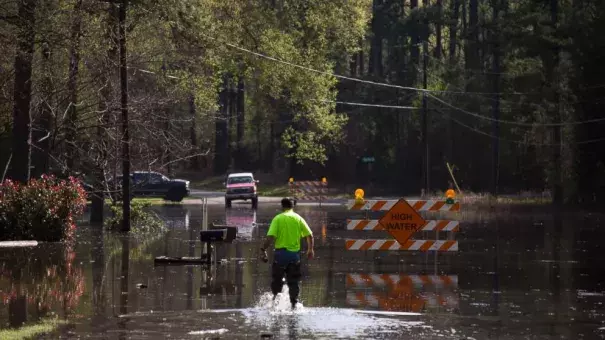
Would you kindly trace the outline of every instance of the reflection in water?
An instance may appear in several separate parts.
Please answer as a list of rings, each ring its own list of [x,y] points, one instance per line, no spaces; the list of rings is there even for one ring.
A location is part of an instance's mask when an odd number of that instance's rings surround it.
[[[187,266],[187,273],[186,277],[187,281],[187,302],[186,309],[190,311],[193,307],[193,266]],[[196,235],[193,228],[189,228],[188,257],[194,257],[195,253],[195,249]]]
[[[160,218],[162,218],[166,226],[170,229],[189,229],[191,222],[191,211],[187,208],[182,205],[165,205],[163,206],[154,207],[155,212],[156,211]]]
[[[9,326],[13,328],[17,328],[23,326],[27,321],[27,297],[22,295],[14,297],[9,298]],[[18,291],[21,288],[18,286]]]
[[[85,290],[85,281],[82,269],[75,261],[76,255],[73,242],[71,242],[66,244],[41,244],[36,247],[30,248],[0,249],[0,296],[1,302],[7,312],[6,321],[10,327],[17,328],[32,323],[38,322],[54,313],[62,318],[68,318],[76,309]]]
[[[458,285],[458,275],[411,275],[389,274],[371,274],[356,273],[347,275],[346,282],[347,289],[347,304],[358,307],[370,307],[388,311],[415,312],[441,312],[454,313],[459,307],[457,291]]]
[[[104,283],[104,279],[106,270],[105,253],[105,238],[103,228],[101,225],[94,225],[90,227],[91,232],[90,239],[91,242],[90,249],[92,284],[92,314],[90,324],[93,332],[101,332],[105,330],[101,326],[105,318],[106,298]]]
[[[128,306],[129,284],[129,273],[130,251],[130,241],[128,237],[123,237],[122,240],[121,265],[121,274],[120,281],[121,285],[120,304],[120,314],[124,315],[128,313]]]
[[[128,236],[123,236],[121,239],[122,248],[121,255],[120,297],[119,311],[121,316],[125,316],[128,312],[129,290],[129,275],[130,253],[130,240]],[[126,326],[127,318],[120,318],[118,322],[118,327],[121,331],[119,334],[119,339],[127,339],[127,335]]]
[[[78,231],[78,249],[47,244],[31,249],[0,250],[0,322],[4,325],[30,324],[52,313],[68,318],[75,326],[63,337],[100,339],[136,336],[141,339],[214,337],[238,339],[270,332],[278,338],[362,338],[389,339],[401,337],[432,339],[490,338],[511,339],[545,339],[560,336],[568,338],[593,338],[604,335],[601,322],[605,317],[605,285],[602,270],[605,255],[596,240],[605,238],[602,215],[561,216],[546,212],[493,214],[489,213],[465,213],[463,230],[457,238],[460,242],[460,253],[447,256],[407,252],[346,252],[342,239],[358,237],[343,227],[348,214],[340,208],[299,206],[297,210],[309,223],[315,235],[317,260],[304,260],[301,296],[304,307],[296,312],[275,310],[256,304],[269,290],[270,266],[258,260],[259,241],[278,209],[278,205],[256,210],[240,208],[225,210],[223,206],[209,207],[211,221],[238,220],[251,231],[248,238],[243,231],[233,244],[220,245],[217,249],[224,261],[211,271],[204,271],[198,266],[153,266],[154,256],[197,256],[200,252],[201,210],[199,206],[158,207],[159,211],[175,221],[165,234],[130,239],[87,226]],[[137,283],[147,283],[148,289],[135,289]],[[364,232],[360,237],[373,237]]]
[[[238,239],[242,239],[249,240],[254,236],[254,231],[256,230],[257,222],[256,209],[245,208],[241,207],[235,208],[225,208],[225,224],[229,226],[236,227],[238,230]]]

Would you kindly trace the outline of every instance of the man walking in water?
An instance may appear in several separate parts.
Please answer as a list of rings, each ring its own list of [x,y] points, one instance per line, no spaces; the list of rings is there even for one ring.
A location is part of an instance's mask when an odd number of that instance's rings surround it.
[[[275,243],[274,260],[272,267],[272,280],[271,287],[274,301],[277,294],[282,291],[284,275],[289,289],[290,301],[293,309],[295,308],[298,301],[299,289],[299,281],[301,277],[300,260],[301,238],[306,238],[307,244],[307,255],[310,260],[314,257],[314,245],[312,232],[304,219],[298,214],[293,211],[293,201],[287,197],[281,200],[282,212],[274,217],[268,230],[266,239],[261,249],[262,257],[264,263],[268,261],[266,250],[273,242]]]

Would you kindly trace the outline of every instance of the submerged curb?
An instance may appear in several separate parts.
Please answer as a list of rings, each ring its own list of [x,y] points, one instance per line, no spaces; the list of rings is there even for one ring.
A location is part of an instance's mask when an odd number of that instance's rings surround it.
[[[30,241],[0,241],[0,248],[9,248],[28,247],[34,247],[38,245],[38,241],[34,241],[28,240]]]

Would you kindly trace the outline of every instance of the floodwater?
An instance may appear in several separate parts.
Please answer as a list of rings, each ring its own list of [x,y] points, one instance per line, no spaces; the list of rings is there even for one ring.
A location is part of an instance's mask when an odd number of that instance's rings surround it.
[[[201,205],[156,207],[169,226],[168,232],[143,239],[121,237],[82,223],[74,245],[47,244],[31,249],[0,249],[0,329],[32,325],[52,316],[67,321],[53,333],[37,336],[44,339],[227,339],[253,338],[300,339],[605,339],[605,248],[599,243],[605,239],[604,214],[591,213],[554,213],[547,208],[526,207],[522,209],[500,208],[464,212],[447,217],[461,219],[460,233],[418,234],[415,239],[457,239],[460,250],[456,253],[385,251],[346,251],[344,241],[348,238],[384,238],[386,232],[346,231],[346,219],[360,216],[337,206],[322,207],[301,206],[296,209],[311,225],[316,243],[316,260],[303,260],[302,305],[294,311],[289,309],[286,289],[274,304],[269,293],[269,265],[258,260],[260,241],[279,206],[266,204],[256,211],[237,205],[228,210],[218,205],[209,206],[209,222],[239,225],[237,242],[218,246],[219,264],[210,272],[194,265],[154,265],[155,256],[199,256],[201,249],[199,234],[202,222]]]

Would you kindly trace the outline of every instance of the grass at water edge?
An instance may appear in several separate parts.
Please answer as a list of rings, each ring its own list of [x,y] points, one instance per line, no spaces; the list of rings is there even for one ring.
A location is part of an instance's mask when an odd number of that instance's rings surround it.
[[[46,319],[36,324],[26,325],[22,327],[13,329],[4,329],[0,330],[0,340],[32,339],[36,336],[43,334],[51,333],[57,330],[59,326],[67,323],[66,321],[57,319]]]

